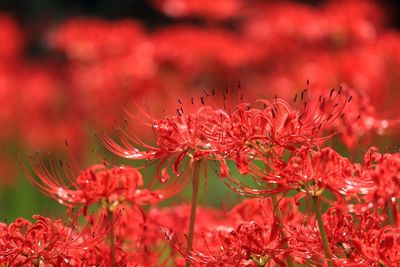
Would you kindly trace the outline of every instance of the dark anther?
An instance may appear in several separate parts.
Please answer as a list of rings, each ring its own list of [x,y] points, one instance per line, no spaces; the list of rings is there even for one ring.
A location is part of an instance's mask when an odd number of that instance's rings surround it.
[[[275,108],[272,108],[271,110],[273,118],[276,118],[276,113]]]
[[[334,87],[333,89],[331,89],[330,93],[330,97],[332,97],[334,91],[335,91]]]

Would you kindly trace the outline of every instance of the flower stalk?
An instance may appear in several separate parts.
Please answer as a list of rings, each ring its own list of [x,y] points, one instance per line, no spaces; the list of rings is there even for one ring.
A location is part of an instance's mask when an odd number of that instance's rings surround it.
[[[333,267],[332,256],[331,251],[329,246],[329,242],[327,236],[324,224],[322,217],[320,200],[317,194],[312,197],[314,205],[314,210],[317,220],[323,246],[328,266]]]
[[[275,213],[279,220],[279,227],[281,231],[281,236],[283,240],[287,240],[286,234],[285,233],[283,229],[283,218],[279,205],[278,200],[276,195],[272,195],[272,201]],[[288,255],[287,258],[287,263],[288,267],[293,267],[293,261],[290,255]],[[284,246],[285,250],[289,248],[289,245],[287,241],[285,241]]]
[[[193,247],[194,234],[194,230],[196,217],[196,213],[198,198],[199,189],[201,160],[197,160],[199,161],[194,161],[193,165],[192,190],[192,200],[190,218],[189,230],[188,239],[187,251],[189,254]],[[187,258],[185,266],[188,267],[190,266],[190,260],[188,259]]]
[[[116,245],[115,242],[115,236],[113,224],[114,224],[114,214],[113,210],[109,207],[108,209],[107,207],[107,223],[111,226],[110,231],[108,235],[108,238],[110,246],[110,257],[111,263],[114,267],[116,259],[115,254]]]

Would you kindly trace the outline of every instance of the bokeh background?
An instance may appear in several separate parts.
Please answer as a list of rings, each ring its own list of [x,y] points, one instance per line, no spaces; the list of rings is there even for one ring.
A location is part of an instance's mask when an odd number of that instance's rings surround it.
[[[221,92],[228,88],[234,91],[240,87],[246,101],[277,96],[289,99],[304,88],[308,79],[313,90],[328,90],[344,82],[353,88],[370,113],[382,118],[398,119],[400,88],[400,1],[341,0],[321,1],[235,0],[177,0],[59,1],[9,0],[0,2],[0,221],[10,221],[20,216],[30,218],[32,214],[63,214],[59,205],[39,193],[27,181],[24,169],[26,158],[40,150],[45,156],[49,151],[54,158],[72,158],[83,168],[90,163],[101,161],[103,156],[113,160],[96,138],[95,133],[110,128],[127,117],[126,109],[134,113],[139,105],[156,117],[174,111],[180,101],[200,101],[198,96],[205,90]],[[209,179],[211,184],[201,202],[207,205],[228,206],[237,201],[217,179]],[[382,129],[378,127],[376,139],[378,144],[388,150],[398,150],[396,133],[392,133],[383,139],[378,139]],[[149,134],[137,126],[134,131],[145,138]],[[184,193],[174,201],[184,201],[188,196]],[[358,142],[356,137],[346,142]]]

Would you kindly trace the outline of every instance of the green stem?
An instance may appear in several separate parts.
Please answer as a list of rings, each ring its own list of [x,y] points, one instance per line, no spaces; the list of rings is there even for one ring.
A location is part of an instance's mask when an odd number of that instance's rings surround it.
[[[113,267],[115,263],[115,242],[114,223],[114,216],[113,211],[111,211],[108,207],[107,209],[107,220],[111,228],[110,227],[110,231],[108,237],[110,244],[110,257],[112,265]]]
[[[272,195],[272,201],[274,209],[275,214],[277,215],[280,221],[279,223],[279,227],[281,231],[281,238],[285,240],[286,239],[286,235],[283,229],[283,217],[279,206],[278,205],[277,195]],[[292,259],[290,255],[287,256],[287,261],[288,267],[293,267],[293,263]],[[284,248],[288,250],[289,246],[287,239],[284,244]]]
[[[327,262],[328,266],[333,267],[332,257],[326,232],[324,224],[322,217],[319,197],[317,196],[313,196],[314,207],[314,211],[317,218],[319,228],[324,249]]]
[[[31,264],[35,267],[39,267],[40,265],[41,260],[40,259],[38,259],[36,260]]]
[[[194,229],[196,216],[196,212],[198,199],[199,187],[200,175],[200,171],[201,161],[196,161],[195,160],[193,169],[192,186],[192,201],[190,219],[187,250],[188,253],[192,250],[194,237]],[[188,267],[190,266],[190,260],[188,259],[187,258],[185,266]]]
[[[396,205],[394,205],[391,201],[387,201],[386,204],[387,208],[387,212],[388,220],[387,218],[388,224],[389,225],[393,225],[397,226],[397,219],[395,215],[396,213]]]

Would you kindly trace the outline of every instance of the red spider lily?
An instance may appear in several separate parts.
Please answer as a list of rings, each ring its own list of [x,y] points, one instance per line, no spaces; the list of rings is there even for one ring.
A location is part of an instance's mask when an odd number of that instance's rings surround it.
[[[399,257],[394,255],[398,254],[398,238],[397,229],[390,226],[382,226],[378,217],[368,212],[363,213],[357,213],[352,215],[348,214],[340,215],[337,219],[340,226],[348,228],[346,229],[347,234],[342,234],[341,241],[337,243],[332,242],[332,245],[338,245],[336,262],[345,266],[394,266],[398,265]],[[336,214],[336,212],[331,213],[329,212],[325,219],[328,224]],[[340,218],[344,217],[348,219],[344,222],[340,222]]]
[[[339,98],[338,102],[347,100],[351,102],[344,109],[341,116],[326,129],[334,132],[340,129],[339,136],[347,147],[351,148],[355,148],[357,144],[359,144],[362,139],[366,143],[370,140],[373,133],[380,134],[380,136],[398,123],[393,120],[380,119],[374,107],[370,104],[371,100],[365,93],[357,91],[344,85],[342,87],[342,93],[336,96]]]
[[[332,89],[329,94],[316,96],[308,93],[308,89],[303,90],[302,92],[294,97],[294,102],[300,101],[300,108],[293,107],[284,100],[276,99],[272,103],[262,100],[260,101],[266,105],[265,113],[263,113],[263,118],[269,122],[265,126],[265,131],[258,138],[262,140],[267,139],[267,144],[277,145],[287,149],[292,150],[296,147],[303,145],[307,145],[311,146],[318,142],[326,140],[332,135],[338,133],[337,130],[327,136],[323,136],[324,132],[329,131],[334,124],[344,116],[344,112],[347,112],[348,103],[352,100],[352,96],[345,93],[341,86],[337,89]]]
[[[75,265],[79,260],[80,251],[88,250],[97,245],[99,241],[105,238],[108,230],[104,222],[104,218],[95,223],[92,221],[87,227],[80,231],[76,229],[69,227],[59,220],[53,220],[38,215],[32,216],[36,221],[32,223],[22,218],[18,219],[9,225],[2,224],[0,228],[0,264],[6,264],[10,266],[16,266],[27,265],[38,266],[42,264],[50,264],[58,266],[68,266]]]
[[[284,259],[290,252],[283,247],[286,240],[281,240],[274,232],[274,228],[268,225],[259,225],[254,222],[240,224],[234,231],[232,227],[218,227],[219,230],[210,231],[204,233],[204,244],[202,250],[194,250],[188,253],[183,250],[180,245],[175,242],[169,234],[167,237],[173,246],[182,254],[193,262],[197,266],[274,266],[275,263],[281,266],[286,266]]]
[[[331,208],[323,217],[326,230],[331,250],[333,255],[335,255],[333,258],[335,263],[344,262],[343,265],[349,265],[350,262],[361,264],[363,261],[357,254],[354,250],[354,246],[351,241],[356,237],[356,233],[357,229],[360,231],[368,231],[368,229],[361,229],[361,226],[357,224],[354,218],[351,213],[343,212],[338,209]],[[362,220],[360,223],[361,224],[365,223]]]
[[[146,217],[138,216],[137,210],[125,204],[122,204],[116,208],[115,213],[119,215],[117,222],[113,224],[113,228],[109,232],[107,237],[103,242],[99,242],[96,246],[80,252],[76,258],[80,260],[76,262],[75,266],[153,266],[162,266],[162,257],[173,256],[167,248],[167,243],[162,239],[163,235],[158,226],[152,224],[146,221]]]
[[[162,182],[168,179],[167,170],[171,168],[174,174],[178,174],[182,163],[187,156],[192,159],[197,160],[204,158],[211,161],[215,160],[220,163],[220,175],[228,176],[229,170],[226,164],[226,159],[233,159],[241,173],[245,174],[250,171],[250,161],[256,159],[262,159],[266,153],[283,149],[292,150],[301,145],[311,146],[318,142],[326,140],[329,136],[321,136],[322,132],[328,128],[338,119],[343,116],[344,110],[352,96],[341,96],[341,88],[337,92],[333,89],[326,98],[322,96],[317,100],[308,104],[305,90],[297,97],[302,100],[301,109],[294,109],[286,101],[277,98],[273,101],[259,100],[263,107],[253,107],[247,103],[238,104],[233,111],[218,108],[214,106],[202,106],[193,113],[184,112],[184,107],[177,109],[177,115],[158,120],[151,119],[156,141],[156,147],[147,144],[134,134],[130,134],[120,127],[117,130],[117,141],[107,135],[100,135],[104,145],[112,152],[122,157],[133,159],[160,160],[158,167],[158,177]],[[147,150],[141,151],[137,148],[142,147]],[[203,103],[205,98],[201,98]]]
[[[117,222],[111,230],[113,236],[108,238],[103,246],[102,251],[89,251],[84,255],[94,263],[96,262],[96,257],[92,253],[103,259],[105,265],[109,265],[113,262],[118,265],[131,264],[135,266],[164,266],[162,263],[169,260],[169,257],[174,257],[174,251],[171,250],[165,239],[160,227],[170,227],[183,232],[183,226],[187,226],[188,213],[182,214],[190,209],[170,209],[166,207],[162,209],[153,207],[148,211],[138,210],[127,203],[122,203],[115,209],[114,214],[118,214]],[[207,216],[207,210],[200,214]],[[110,242],[110,238],[112,238],[112,243]]]
[[[287,232],[291,242],[290,245],[294,250],[295,260],[300,263],[314,266],[318,266],[323,264],[325,260],[324,249],[321,241],[320,230],[316,225],[316,221],[311,217],[307,217],[300,223],[297,224],[291,223],[287,229]],[[332,253],[332,258],[338,262],[349,258],[352,251],[350,248],[349,240],[354,237],[355,224],[354,219],[351,214],[341,212],[340,210],[330,209],[323,217],[324,223],[326,230],[330,249]]]
[[[343,120],[355,122],[360,116],[354,116],[354,112],[347,115],[349,109],[352,109],[352,97],[346,89],[340,87],[337,89],[333,89],[327,94],[316,97],[306,89],[294,97],[294,102],[300,102],[301,107],[297,108],[292,107],[286,101],[276,98],[272,103],[265,100],[260,100],[264,105],[264,109],[260,110],[252,109],[253,117],[255,117],[250,138],[251,140],[248,145],[256,151],[254,159],[262,160],[268,166],[268,161],[284,156],[284,154],[293,151],[302,146],[311,148],[316,145],[321,144],[336,134],[342,133],[340,125]],[[266,172],[250,162],[248,164],[253,176],[258,175],[260,179]],[[238,123],[239,125],[244,124],[243,121],[248,122],[247,117]],[[234,177],[230,182],[237,183]]]
[[[271,266],[276,263],[286,266],[284,263],[285,259],[293,249],[286,248],[287,239],[284,235],[280,235],[283,230],[279,225],[280,221],[278,217],[274,215],[275,209],[269,201],[265,200],[248,199],[228,212],[223,212],[208,208],[199,208],[197,211],[198,218],[202,218],[196,225],[195,233],[196,237],[196,241],[193,245],[193,251],[187,251],[183,245],[180,245],[185,241],[180,233],[184,230],[188,223],[189,218],[188,214],[189,206],[181,206],[171,209],[156,209],[150,212],[148,219],[157,218],[167,237],[174,249],[192,261],[193,266],[238,266],[259,266],[260,262],[268,261]],[[300,220],[300,213],[294,213],[292,200],[281,200],[281,207],[286,208],[283,217],[285,221],[284,225]],[[181,221],[184,225],[176,225],[175,221]],[[276,255],[275,261],[273,256],[269,259],[269,255]],[[273,246],[278,246],[274,252],[273,251]],[[180,262],[177,258],[177,265],[180,266]],[[279,255],[269,253],[278,253]]]
[[[275,207],[270,199],[258,198],[245,199],[243,202],[236,206],[229,212],[228,216],[227,221],[231,221],[236,223],[247,222],[253,221],[260,225],[265,224],[268,220],[271,225],[275,219],[275,223],[281,223],[284,225],[298,224],[302,223],[304,219],[304,215],[298,211],[298,204],[296,204],[293,198],[288,198],[282,197],[278,202]],[[276,216],[277,212],[277,209],[280,209],[282,221],[280,222],[276,220],[281,220]],[[273,213],[276,217],[271,217]]]
[[[175,175],[180,175],[181,169],[185,169],[187,164],[192,163],[192,160],[184,161],[188,158],[196,160],[204,159],[221,161],[221,173],[226,172],[225,158],[234,158],[239,166],[249,158],[256,156],[251,148],[246,144],[246,140],[250,140],[252,134],[255,130],[253,126],[254,121],[250,121],[252,114],[246,110],[250,107],[245,104],[238,106],[234,113],[230,114],[222,109],[206,106],[201,107],[194,113],[190,114],[182,112],[183,108],[177,110],[178,115],[169,117],[159,120],[154,120],[152,124],[155,135],[157,145],[153,146],[147,145],[136,136],[131,136],[120,128],[118,138],[121,145],[106,135],[102,135],[102,141],[109,150],[120,156],[132,159],[146,159],[148,160],[159,159],[158,170],[157,176],[163,183],[169,178],[167,170],[171,169]],[[140,151],[135,146],[147,147],[147,151]],[[248,122],[244,121],[243,115],[247,116]],[[181,166],[183,162],[186,166]]]
[[[308,196],[320,196],[324,190],[329,190],[337,196],[337,201],[341,201],[343,195],[348,199],[359,194],[365,194],[373,186],[370,180],[364,180],[360,173],[359,168],[348,159],[340,155],[330,147],[320,149],[307,146],[304,146],[296,150],[292,151],[287,160],[275,157],[266,161],[266,168],[264,171],[259,168],[256,174],[256,181],[264,188],[258,189],[245,186],[240,180],[230,176],[226,184],[241,194],[253,196],[272,195],[282,192],[287,192],[291,190],[296,190],[303,193],[296,196],[299,198],[305,194]],[[270,187],[271,184],[275,186]]]
[[[389,216],[390,212],[392,218],[388,218],[389,222],[397,225],[399,215],[398,214],[398,200],[400,196],[400,153],[388,154],[390,153],[381,154],[377,148],[371,147],[364,156],[362,172],[363,179],[368,180],[373,184],[363,197],[364,202],[360,204],[361,207],[372,208],[377,212],[379,208],[383,208],[385,216]],[[393,219],[393,223],[389,221]]]
[[[342,156],[330,147],[323,148],[318,150],[306,147],[303,147],[292,154],[287,163],[282,164],[283,166],[278,166],[278,173],[266,176],[267,181],[288,187],[288,189],[297,189],[311,195],[317,196],[321,194],[324,189],[327,189],[334,193],[338,196],[340,202],[340,195],[344,195],[348,196],[365,192],[365,187],[370,185],[364,182],[358,175],[352,163],[349,159]]]
[[[190,114],[182,112],[183,108],[177,110],[178,115],[169,117],[159,120],[154,120],[152,124],[156,139],[157,146],[151,146],[146,144],[135,136],[129,136],[124,130],[119,129],[119,139],[122,146],[107,135],[102,135],[103,142],[108,149],[120,156],[132,159],[159,159],[158,172],[157,177],[163,182],[168,179],[168,168],[172,167],[173,172],[176,176],[180,173],[181,164],[187,156],[196,160],[203,159],[216,160],[221,162],[221,173],[228,172],[225,158],[234,158],[242,173],[247,171],[246,163],[249,157],[254,157],[255,153],[246,142],[251,140],[251,136],[256,130],[255,124],[257,121],[257,117],[258,110],[250,108],[249,104],[242,104],[237,106],[235,112],[231,114],[224,110],[210,106],[205,106],[201,107],[194,113]],[[143,147],[149,150],[141,152],[134,145]]]
[[[316,221],[310,217],[306,217],[302,223],[298,224],[292,224],[287,228],[288,236],[290,236],[291,246],[294,250],[295,260],[300,263],[313,266],[318,266],[323,264],[325,260],[324,250],[320,235],[320,231],[316,225]],[[331,209],[323,216],[325,228],[326,228],[330,249],[332,252],[332,258],[337,261],[348,260],[352,251],[351,245],[348,243],[354,235],[354,220],[351,214],[343,213],[339,210],[335,210]]]
[[[397,266],[400,260],[399,247],[400,246],[398,229],[392,226],[381,226],[379,218],[372,214],[368,213],[363,213],[351,214],[331,207],[323,217],[324,222],[326,229],[330,248],[332,252],[332,259],[336,266]],[[297,238],[290,239],[294,242],[291,246],[301,251],[307,258],[296,258],[299,262],[319,265],[323,260],[323,247],[320,241],[320,233],[311,220],[307,224],[293,226],[288,229],[290,235],[297,235]]]
[[[355,252],[361,254],[363,259],[365,259],[365,263],[364,266],[398,266],[400,263],[400,234],[398,229],[392,226],[387,226],[379,228],[368,230],[362,238],[354,238],[353,243],[354,241]]]
[[[325,104],[320,106],[319,112],[325,113],[326,118],[330,118],[330,122],[325,124],[324,131],[326,133],[338,134],[343,141],[349,148],[354,148],[363,139],[367,142],[373,133],[383,134],[387,130],[395,125],[395,122],[383,119],[380,119],[375,109],[370,103],[370,99],[365,93],[357,91],[343,84],[336,89],[330,89],[329,98],[327,94],[319,96],[311,92],[310,98],[309,102],[316,102],[317,97],[319,102],[325,102]]]
[[[126,201],[136,206],[159,202],[164,196],[159,192],[153,192],[146,189],[142,188],[143,184],[142,175],[136,168],[123,166],[108,168],[104,165],[94,165],[83,171],[79,171],[68,164],[64,164],[60,161],[62,168],[63,174],[57,173],[54,161],[50,163],[50,168],[46,167],[44,162],[40,161],[34,166],[33,166],[36,176],[29,176],[31,182],[42,192],[57,200],[61,204],[67,206],[70,210],[77,206],[83,206],[82,211],[85,216],[87,209],[90,205],[97,203],[108,210],[113,211],[121,203]]]

